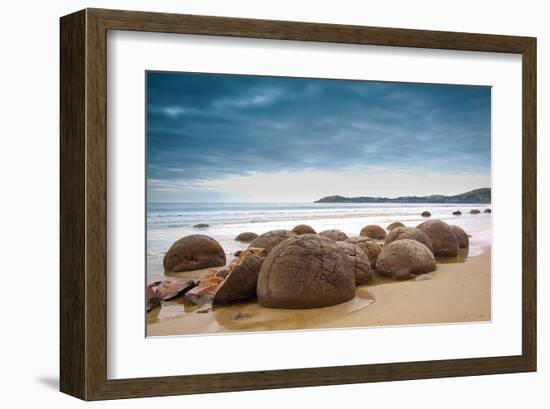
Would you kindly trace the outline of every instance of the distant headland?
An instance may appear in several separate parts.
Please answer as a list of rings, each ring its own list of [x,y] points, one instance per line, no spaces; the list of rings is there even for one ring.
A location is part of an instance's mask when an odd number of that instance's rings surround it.
[[[315,203],[472,203],[487,204],[491,203],[491,188],[480,188],[456,195],[450,196],[440,195],[418,196],[404,196],[395,198],[377,197],[345,197],[337,195],[324,197],[314,202]]]

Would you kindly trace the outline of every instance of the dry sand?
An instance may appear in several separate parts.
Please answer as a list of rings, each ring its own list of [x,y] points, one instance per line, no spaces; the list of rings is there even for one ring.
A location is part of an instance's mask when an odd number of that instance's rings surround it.
[[[342,304],[330,307],[308,310],[269,309],[260,307],[257,302],[217,308],[207,313],[197,313],[196,309],[177,302],[165,304],[162,308],[149,314],[147,329],[147,336],[160,336],[252,331],[281,330],[324,328],[341,328],[394,325],[440,323],[487,321],[491,319],[491,250],[487,247],[480,256],[466,258],[466,262],[456,263],[438,263],[436,272],[431,273],[432,279],[417,281],[389,282],[379,282],[357,288],[355,299]]]

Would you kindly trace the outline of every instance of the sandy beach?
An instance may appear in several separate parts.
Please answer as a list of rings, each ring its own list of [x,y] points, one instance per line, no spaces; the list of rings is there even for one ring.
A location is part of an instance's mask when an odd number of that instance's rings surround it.
[[[161,309],[156,309],[148,315],[147,336],[163,336],[261,331],[327,328],[342,328],[378,326],[487,321],[491,319],[491,247],[485,247],[479,255],[464,257],[463,262],[438,262],[436,271],[430,274],[431,278],[425,280],[393,281],[379,279],[370,284],[357,287],[355,298],[347,302],[329,307],[305,310],[271,309],[261,307],[255,302],[216,308],[206,313],[197,313],[197,307],[192,307],[179,301],[165,303]]]

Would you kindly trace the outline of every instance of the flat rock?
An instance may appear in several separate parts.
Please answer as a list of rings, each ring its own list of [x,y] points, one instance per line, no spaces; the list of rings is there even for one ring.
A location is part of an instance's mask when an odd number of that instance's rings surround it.
[[[184,299],[189,302],[193,304],[198,305],[211,304],[214,296],[220,285],[223,280],[221,277],[212,276],[201,280],[197,286],[190,290],[184,295]]]
[[[162,281],[157,288],[157,292],[159,296],[162,300],[166,301],[183,296],[188,291],[198,284],[193,280],[173,278],[169,278]]]

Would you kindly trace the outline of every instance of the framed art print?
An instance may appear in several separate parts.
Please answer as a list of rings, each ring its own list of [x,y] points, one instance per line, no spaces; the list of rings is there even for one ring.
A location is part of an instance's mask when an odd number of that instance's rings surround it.
[[[88,400],[533,371],[536,367],[536,42],[535,38],[92,9],[87,9],[61,18],[61,391]]]

